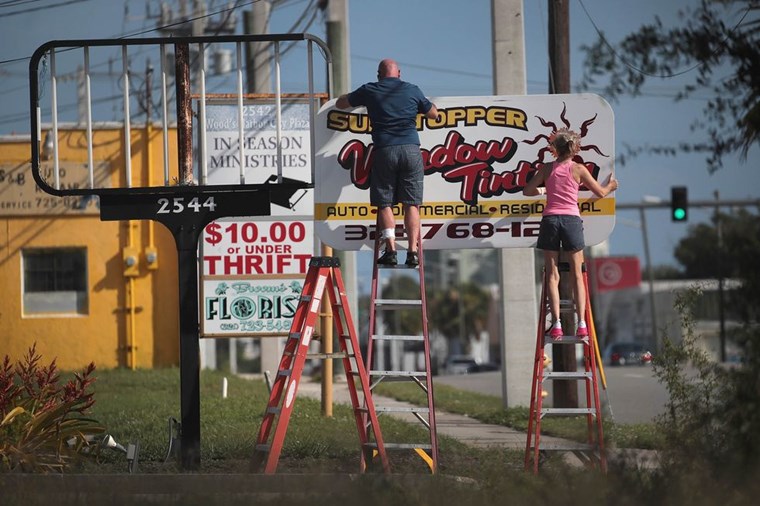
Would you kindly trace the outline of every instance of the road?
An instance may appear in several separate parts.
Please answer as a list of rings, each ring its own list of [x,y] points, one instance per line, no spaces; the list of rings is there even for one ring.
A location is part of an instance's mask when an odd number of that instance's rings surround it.
[[[664,411],[664,407],[668,399],[667,391],[654,376],[651,366],[604,367],[607,381],[607,390],[600,390],[601,402],[610,406],[613,420],[618,423],[648,423],[653,421],[656,416]],[[465,390],[501,397],[502,393],[501,378],[501,372],[496,371],[464,375],[443,375],[435,377],[434,384],[444,384]]]

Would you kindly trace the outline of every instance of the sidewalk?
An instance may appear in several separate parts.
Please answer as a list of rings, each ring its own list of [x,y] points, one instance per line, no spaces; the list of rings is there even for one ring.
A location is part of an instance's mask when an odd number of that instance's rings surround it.
[[[517,450],[525,450],[526,440],[526,433],[508,427],[483,423],[475,419],[462,415],[450,413],[436,409],[436,425],[438,434],[451,437],[471,446],[482,448],[489,447],[500,447]],[[321,384],[317,382],[311,382],[307,380],[299,384],[298,395],[321,400]],[[350,405],[350,399],[347,385],[344,381],[334,381],[333,386],[333,402],[343,404]],[[375,394],[373,399],[376,406],[413,407],[411,404]],[[391,415],[412,423],[420,423],[413,415],[404,413],[395,413]],[[548,444],[566,442],[560,438],[542,435],[541,440]]]
[[[527,440],[527,433],[503,426],[484,423],[464,415],[451,413],[436,409],[436,424],[438,434],[448,436],[470,446],[481,448],[496,447],[524,451]],[[608,463],[650,469],[657,467],[657,456],[655,451],[632,449],[607,449]],[[321,383],[309,381],[307,377],[298,387],[298,395],[321,400]],[[350,405],[350,398],[346,382],[338,380],[333,383],[333,403]],[[375,394],[373,397],[376,407],[415,407],[411,404]],[[548,446],[566,446],[575,442],[556,437],[541,435],[541,441]],[[400,413],[393,413],[390,415],[412,423],[421,423],[412,414]],[[582,462],[569,451],[565,456],[565,460],[572,465],[583,466]]]

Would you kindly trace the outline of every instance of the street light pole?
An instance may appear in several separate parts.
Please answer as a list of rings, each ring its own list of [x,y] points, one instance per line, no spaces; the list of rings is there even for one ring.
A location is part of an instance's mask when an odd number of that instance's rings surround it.
[[[645,213],[645,207],[639,207],[641,227],[643,238],[644,251],[645,255],[645,259],[647,266],[647,273],[649,289],[651,329],[652,333],[651,341],[654,351],[658,349],[657,325],[656,312],[654,289],[653,268],[650,253],[646,220]]]
[[[717,244],[718,251],[716,264],[718,277],[719,315],[720,332],[719,336],[720,340],[720,356],[721,362],[726,362],[726,343],[725,320],[724,282],[723,267],[723,245],[722,222],[722,218],[720,214],[719,200],[719,192],[716,190],[714,194],[716,202],[715,211],[715,215],[717,234],[718,239]]]

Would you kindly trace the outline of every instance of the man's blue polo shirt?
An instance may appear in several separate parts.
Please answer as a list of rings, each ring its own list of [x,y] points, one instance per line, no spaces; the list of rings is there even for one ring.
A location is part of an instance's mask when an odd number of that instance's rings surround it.
[[[348,95],[348,101],[352,107],[366,106],[372,127],[371,135],[375,147],[381,147],[406,144],[421,144],[416,128],[416,117],[418,113],[427,113],[433,105],[417,86],[393,77],[387,77],[375,82],[367,83]]]

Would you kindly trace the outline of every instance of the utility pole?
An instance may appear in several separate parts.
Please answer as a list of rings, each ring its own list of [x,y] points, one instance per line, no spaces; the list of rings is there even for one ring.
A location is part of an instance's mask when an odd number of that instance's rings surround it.
[[[271,93],[271,78],[270,55],[271,44],[266,42],[247,43],[245,48],[247,65],[246,66],[247,92],[252,93]],[[271,0],[261,0],[254,3],[251,11],[244,11],[244,30],[245,34],[261,35],[269,32],[268,23],[271,11]]]
[[[548,0],[548,37],[550,66],[549,71],[549,93],[554,94],[570,93],[569,50],[569,0]],[[555,381],[553,385],[553,393],[554,407],[578,407],[577,384],[571,381]],[[552,354],[555,370],[568,372],[577,370],[575,354],[575,348],[561,345],[553,345]],[[564,300],[573,300],[573,290],[569,275],[561,276],[560,289],[560,298]],[[563,329],[567,330],[576,328],[573,315],[561,315]],[[560,252],[560,262],[568,262],[567,254]]]
[[[499,264],[502,308],[501,337],[502,391],[504,406],[509,407],[530,405],[530,387],[535,350],[535,334],[537,323],[536,287],[534,269],[534,249],[503,249],[499,251]],[[526,94],[526,80],[523,19],[523,0],[491,0],[492,21],[493,69],[493,87],[495,95]]]

